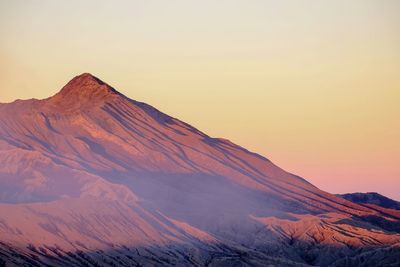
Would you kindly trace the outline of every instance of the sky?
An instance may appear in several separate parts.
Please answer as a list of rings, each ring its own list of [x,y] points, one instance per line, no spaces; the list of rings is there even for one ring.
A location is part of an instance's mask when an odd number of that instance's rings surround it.
[[[45,98],[54,94],[73,77],[87,71],[108,83],[130,98],[150,104],[164,112],[180,119],[215,137],[223,137],[265,156],[287,171],[300,175],[320,188],[332,193],[375,191],[400,201],[400,1],[394,0],[315,1],[311,0],[281,1],[247,0],[115,1],[0,0],[0,102],[10,102],[16,99]]]

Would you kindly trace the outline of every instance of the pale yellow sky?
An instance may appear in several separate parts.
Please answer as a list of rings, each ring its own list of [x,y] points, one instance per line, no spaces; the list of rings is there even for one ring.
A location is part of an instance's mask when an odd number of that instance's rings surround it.
[[[47,0],[27,1],[17,0],[11,1],[0,0],[0,102],[8,102],[18,98],[45,98],[55,93],[72,77],[83,72],[90,72],[112,85],[130,98],[146,102],[173,116],[181,119],[213,136],[224,137],[267,157],[283,168],[304,177],[322,189],[333,193],[359,191],[377,191],[400,200],[400,8],[400,0],[313,1],[267,1],[262,0],[190,1],[55,1]]]

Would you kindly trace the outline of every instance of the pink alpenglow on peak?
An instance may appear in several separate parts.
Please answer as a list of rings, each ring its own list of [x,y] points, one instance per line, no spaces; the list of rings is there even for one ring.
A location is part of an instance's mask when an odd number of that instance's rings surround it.
[[[44,100],[24,100],[0,105],[0,264],[50,266],[233,266],[316,266],[399,265],[400,251],[400,215],[397,210],[366,203],[356,203],[320,190],[302,178],[285,171],[267,159],[227,140],[211,137],[186,123],[165,114],[149,105],[129,99],[104,82],[90,74],[84,73],[74,78],[55,95]]]
[[[58,105],[62,106],[64,108],[83,108],[113,100],[119,97],[123,96],[113,88],[99,79],[89,73],[85,73],[75,77],[62,88],[61,91],[54,96],[48,99],[49,104]]]

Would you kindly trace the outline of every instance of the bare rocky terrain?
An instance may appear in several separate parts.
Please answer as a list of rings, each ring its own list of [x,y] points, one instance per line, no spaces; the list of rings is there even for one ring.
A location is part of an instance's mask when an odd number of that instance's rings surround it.
[[[400,211],[375,204],[353,202],[320,190],[302,178],[285,171],[267,159],[227,140],[211,137],[186,123],[171,117],[146,104],[128,98],[97,78],[87,73],[74,78],[54,96],[41,100],[20,100],[0,105],[0,266],[400,266]]]
[[[398,201],[393,200],[378,193],[374,192],[370,192],[366,193],[352,193],[337,195],[343,198],[358,204],[372,205],[376,205],[385,208],[397,210],[400,210],[400,202]]]

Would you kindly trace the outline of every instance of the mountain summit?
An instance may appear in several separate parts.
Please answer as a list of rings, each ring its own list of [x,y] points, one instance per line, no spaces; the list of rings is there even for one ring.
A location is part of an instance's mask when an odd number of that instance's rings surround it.
[[[357,266],[367,261],[372,266],[398,264],[400,249],[399,211],[354,203],[323,191],[301,178],[283,170],[264,157],[224,139],[214,138],[175,118],[171,117],[148,105],[127,98],[105,83],[90,74],[85,73],[74,78],[55,95],[47,99],[22,101],[0,105],[0,264],[62,266],[139,266],[143,265],[170,266],[182,265],[189,266],[270,266]]]
[[[75,77],[64,86],[59,93],[54,96],[50,98],[51,102],[64,107],[81,107],[86,104],[102,102],[111,101],[118,97],[123,96],[113,88],[96,77],[89,73],[84,73]]]

